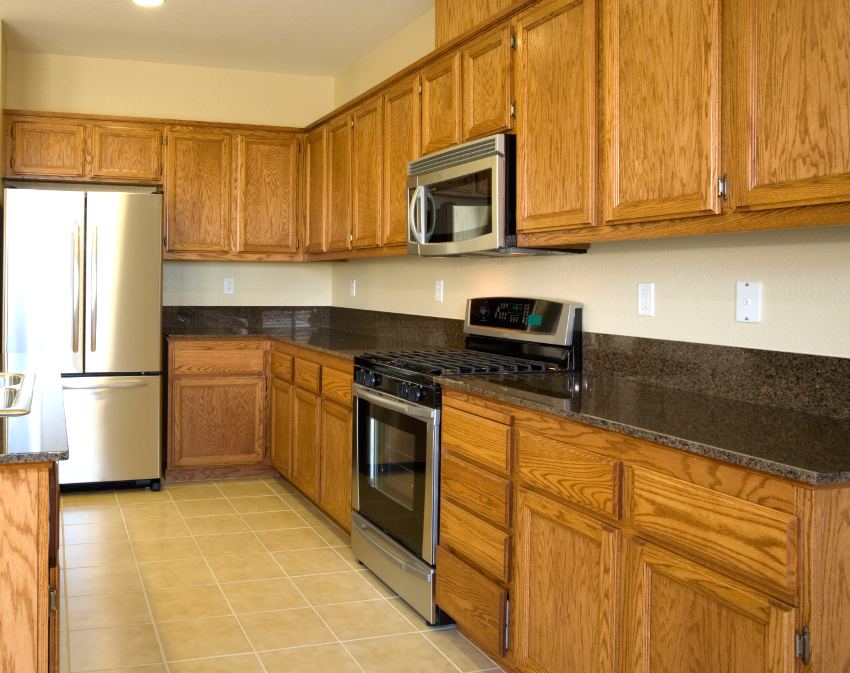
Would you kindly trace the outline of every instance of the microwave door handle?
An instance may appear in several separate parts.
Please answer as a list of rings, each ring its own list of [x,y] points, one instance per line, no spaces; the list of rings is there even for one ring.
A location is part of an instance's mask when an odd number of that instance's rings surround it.
[[[416,218],[416,205],[425,187],[421,185],[416,187],[411,198],[408,209],[408,225],[409,231],[413,238],[418,243],[422,245],[423,241],[417,229]]]
[[[431,191],[426,187],[424,193],[430,206],[430,211],[425,206],[424,197],[423,200],[422,217],[423,239],[427,241],[430,239],[434,232],[436,224],[436,205]],[[427,229],[427,232],[425,228],[425,214],[429,213]]]

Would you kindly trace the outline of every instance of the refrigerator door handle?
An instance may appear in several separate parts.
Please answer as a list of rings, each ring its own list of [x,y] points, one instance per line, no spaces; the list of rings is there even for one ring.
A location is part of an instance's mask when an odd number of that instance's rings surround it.
[[[97,263],[98,265],[98,229],[96,224],[94,224],[92,234],[91,267],[91,287],[89,288],[92,295],[91,304],[91,352],[96,351],[97,331],[98,284]]]
[[[97,390],[120,389],[135,388],[144,387],[149,381],[149,379],[140,379],[124,380],[120,382],[112,383],[83,383],[77,384],[70,380],[65,379],[62,383],[63,390]]]
[[[73,234],[73,247],[72,284],[73,292],[72,301],[73,305],[72,314],[72,349],[73,353],[78,353],[80,349],[79,339],[80,303],[81,299],[80,258],[81,247],[80,242],[80,226],[75,223]]]

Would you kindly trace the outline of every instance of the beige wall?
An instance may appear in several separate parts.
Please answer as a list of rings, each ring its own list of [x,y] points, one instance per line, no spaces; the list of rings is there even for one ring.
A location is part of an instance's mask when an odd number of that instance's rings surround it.
[[[337,76],[334,85],[334,105],[339,106],[391,76],[404,67],[424,56],[435,48],[435,11],[433,7]]]
[[[253,72],[213,68],[9,51],[6,90],[6,106],[10,108],[112,115],[142,116],[209,121],[296,126],[304,126],[325,114],[333,107],[334,78]]]

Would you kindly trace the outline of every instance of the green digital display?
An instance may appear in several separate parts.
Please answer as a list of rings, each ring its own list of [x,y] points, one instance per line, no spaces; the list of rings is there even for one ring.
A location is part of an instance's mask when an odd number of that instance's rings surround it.
[[[538,314],[529,314],[527,320],[528,326],[538,326],[542,325],[543,320],[543,316]]]

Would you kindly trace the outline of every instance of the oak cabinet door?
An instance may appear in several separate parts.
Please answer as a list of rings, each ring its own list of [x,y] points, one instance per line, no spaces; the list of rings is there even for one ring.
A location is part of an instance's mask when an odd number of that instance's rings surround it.
[[[623,670],[638,673],[659,673],[687,671],[691,673],[790,673],[795,670],[794,647],[794,610],[684,558],[640,541],[635,541],[628,544],[625,568]]]
[[[166,193],[167,215],[167,247],[169,251],[214,252],[226,252],[230,250],[231,192],[231,133],[188,128],[174,128],[168,130]]]
[[[462,94],[463,137],[464,141],[510,129],[512,120],[511,113],[511,25],[507,24],[482,36],[464,47],[461,52],[463,89]]]
[[[374,247],[379,245],[382,214],[383,128],[382,117],[383,113],[382,98],[378,96],[361,105],[353,114],[353,199],[352,248]]]
[[[513,5],[520,4],[524,0],[435,0],[435,19],[436,47],[438,48],[493,18]]]
[[[236,218],[237,252],[296,253],[298,248],[297,231],[297,185],[298,139],[291,135],[253,135],[237,134],[235,138],[237,163],[237,195]]]
[[[271,377],[271,386],[270,464],[287,479],[291,478],[291,450],[293,434],[293,385],[276,377]]]
[[[314,394],[295,387],[293,391],[293,429],[291,453],[291,480],[297,487],[313,500],[317,502],[319,494],[319,425],[320,421],[319,410],[319,397]]]
[[[520,489],[517,504],[517,533],[515,586],[514,590],[515,618],[512,630],[515,636],[514,654],[519,671],[533,673],[614,673],[616,660],[617,580],[620,557],[620,532],[594,519],[539,495]]]
[[[305,168],[305,253],[320,253],[326,251],[325,240],[328,202],[327,201],[327,139],[328,133],[327,126],[322,126],[307,134],[305,140],[305,151],[306,155]]]
[[[149,182],[158,182],[162,176],[162,133],[159,127],[108,124],[93,124],[91,128],[91,148],[92,156],[91,177],[95,179]]]
[[[28,176],[74,178],[81,178],[85,176],[85,139],[86,125],[82,123],[48,121],[26,122],[21,121],[12,123],[11,155],[10,176]]]
[[[381,244],[386,245],[406,244],[408,223],[407,176],[408,164],[419,157],[421,124],[420,111],[419,76],[417,75],[409,80],[402,82],[386,91],[384,95],[383,168],[384,199],[383,204],[383,222]]]
[[[325,512],[346,530],[350,530],[352,470],[353,453],[352,444],[352,410],[323,400],[321,410],[321,470],[319,503]]]
[[[460,52],[449,55],[423,69],[421,76],[422,80],[422,153],[427,154],[457,144],[461,141],[461,91]]]
[[[595,223],[597,192],[597,129],[596,125],[597,69],[597,0],[554,0],[539,5],[520,15],[516,25],[517,52],[515,61],[517,90],[517,230],[528,232],[589,226]]]
[[[738,129],[735,150],[740,159],[736,205],[755,209],[794,205],[807,205],[850,200],[850,96],[848,92],[848,73],[850,69],[850,6],[845,2],[813,2],[808,0],[745,0],[734,5],[741,10],[731,23],[739,28],[737,66],[741,79],[735,104]]]
[[[352,207],[352,183],[353,140],[352,118],[349,114],[328,123],[328,212],[327,231],[325,238],[327,251],[347,250],[351,247]]]
[[[721,39],[720,0],[662,0],[648,4],[640,0],[603,0],[604,56],[605,179],[604,216],[606,223],[678,218],[721,213],[718,180],[721,175],[721,94],[720,87]]]
[[[263,462],[265,441],[265,383],[263,377],[175,377],[172,384],[171,457],[170,467],[218,466],[259,464]]]

